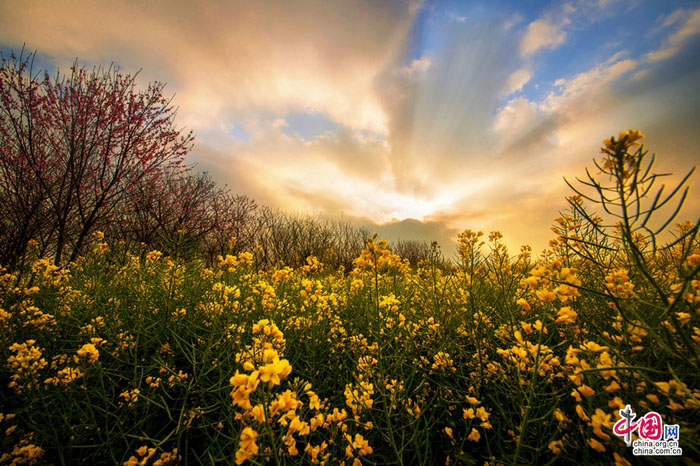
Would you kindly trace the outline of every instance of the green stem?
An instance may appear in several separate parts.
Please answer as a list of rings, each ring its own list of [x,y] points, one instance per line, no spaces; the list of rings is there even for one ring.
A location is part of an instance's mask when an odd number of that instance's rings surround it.
[[[518,437],[518,441],[514,458],[512,464],[516,465],[519,458],[523,441],[523,436],[526,431],[529,421],[529,417],[532,406],[532,402],[535,395],[535,385],[538,379],[539,359],[542,341],[545,327],[543,326],[540,330],[538,336],[537,348],[532,375],[526,401],[526,410],[523,416],[523,418],[519,427]]]

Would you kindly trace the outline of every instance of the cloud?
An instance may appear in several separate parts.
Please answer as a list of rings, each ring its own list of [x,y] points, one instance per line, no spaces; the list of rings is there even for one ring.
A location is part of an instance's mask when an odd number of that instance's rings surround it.
[[[662,18],[663,20],[661,23],[662,27],[668,27],[676,23],[681,21],[683,18],[687,18],[688,14],[691,13],[689,9],[680,8],[675,10],[671,13]]]
[[[63,64],[71,62],[76,56],[93,63],[116,62],[133,71],[143,66],[146,79],[168,77],[171,91],[177,92],[183,123],[194,126],[210,125],[226,113],[267,112],[279,115],[308,110],[321,113],[347,127],[386,134],[386,115],[372,88],[375,77],[398,52],[410,30],[417,4],[399,1],[375,2],[328,2],[308,0],[295,3],[294,9],[282,1],[259,3],[211,1],[203,11],[187,1],[155,1],[140,5],[127,1],[110,2],[108,6],[99,3],[65,2],[47,14],[46,4],[3,2],[0,17],[0,40],[17,48],[23,43],[53,56]]]
[[[442,186],[460,184],[465,173],[470,173],[474,157],[483,157],[491,142],[493,109],[497,107],[509,73],[514,69],[512,61],[518,59],[518,51],[511,46],[511,40],[516,40],[519,31],[504,29],[502,16],[481,18],[467,27],[453,27],[430,31],[432,36],[421,39],[427,42],[436,42],[444,45],[430,53],[430,68],[417,79],[409,79],[407,75],[388,70],[377,79],[376,85],[388,118],[390,159],[394,189],[411,196],[430,199],[438,196]]]
[[[521,40],[520,45],[520,50],[521,56],[526,57],[532,56],[538,51],[545,48],[553,49],[564,43],[566,36],[566,32],[562,29],[568,23],[568,19],[558,24],[554,24],[551,19],[537,19],[529,24],[525,34]]]
[[[529,69],[525,68],[521,68],[512,73],[509,77],[506,83],[503,93],[506,96],[519,91],[523,88],[523,86],[529,82],[533,76],[533,72]]]
[[[623,7],[613,7],[613,3],[621,3],[627,0],[600,0],[596,1],[586,0],[569,0],[569,1],[557,4],[548,10],[539,18],[531,22],[528,26],[520,40],[519,49],[522,58],[531,58],[538,52],[545,49],[555,49],[561,46],[568,38],[568,32],[564,29],[569,29],[577,33],[588,28],[595,23],[613,16],[621,11]]]
[[[519,97],[511,100],[505,106],[496,116],[494,124],[494,129],[501,134],[506,134],[510,136],[521,133],[524,129],[528,128],[538,115],[537,104],[523,97]]]
[[[639,62],[629,59],[623,59],[611,63],[607,61],[569,79],[561,78],[555,81],[554,85],[556,89],[550,92],[539,108],[549,112],[559,111],[565,107],[571,107],[574,103],[584,108],[591,108],[612,82],[633,70],[638,66]]]
[[[227,150],[236,156],[227,155],[226,149],[213,147],[205,143],[199,143],[194,152],[200,169],[210,171],[218,181],[227,182],[233,186],[243,186],[247,192],[262,203],[272,204],[293,211],[309,211],[344,212],[349,215],[367,215],[379,220],[388,221],[393,217],[389,214],[403,205],[402,200],[393,193],[391,183],[387,183],[388,164],[387,159],[387,147],[383,141],[369,137],[361,137],[346,128],[340,128],[337,133],[327,135],[308,141],[297,135],[286,134],[284,125],[260,122],[260,126],[267,128],[255,136],[254,143],[240,144]]]
[[[432,63],[430,57],[426,56],[417,59],[412,60],[410,64],[399,68],[398,72],[404,75],[409,78],[418,78],[422,75],[431,67]]]
[[[502,225],[507,239],[510,234],[514,240],[537,236],[535,225],[550,222],[557,214],[557,209],[548,206],[564,207],[563,198],[571,192],[561,181],[562,174],[570,180],[582,175],[584,167],[591,166],[590,159],[597,156],[602,139],[630,127],[643,129],[649,136],[645,141],[650,149],[662,155],[657,165],[659,171],[684,174],[692,166],[700,163],[696,148],[700,143],[700,135],[689,128],[697,124],[700,98],[694,90],[700,80],[700,41],[696,40],[697,26],[694,11],[683,18],[676,14],[673,21],[667,21],[667,36],[657,50],[631,59],[629,51],[621,50],[580,73],[555,79],[551,90],[539,98],[516,97],[509,100],[494,116],[494,130],[502,139],[492,166],[499,166],[505,179],[509,180],[508,194],[501,200],[490,199],[488,203],[494,211],[503,213],[497,221]],[[697,216],[700,211],[700,202],[688,202],[682,218]],[[509,202],[518,206],[517,211],[509,206]],[[677,176],[667,180],[670,186]],[[535,246],[544,246],[544,242],[535,242]],[[654,57],[666,60],[661,64]],[[469,202],[480,202],[472,197]]]
[[[683,10],[677,10],[666,18],[663,23],[663,26],[667,27],[677,23],[681,23],[680,27],[665,40],[663,45],[658,49],[647,54],[645,58],[647,62],[655,62],[665,60],[676,54],[685,43],[692,37],[700,33],[700,8],[691,11]],[[685,18],[684,22],[681,18]]]

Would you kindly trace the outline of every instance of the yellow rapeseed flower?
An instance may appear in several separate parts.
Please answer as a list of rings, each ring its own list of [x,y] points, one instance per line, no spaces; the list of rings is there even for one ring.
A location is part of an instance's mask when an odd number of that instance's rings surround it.
[[[553,292],[549,290],[545,289],[540,289],[535,292],[536,296],[543,302],[551,302],[555,300],[557,295]]]
[[[592,448],[600,453],[602,453],[606,451],[606,449],[601,442],[600,442],[596,439],[592,438],[587,440],[587,442],[591,448]]]
[[[585,412],[583,408],[580,404],[577,404],[575,410],[580,419],[586,422],[590,421],[590,419],[586,413]]]
[[[90,362],[94,362],[98,360],[99,356],[99,352],[95,345],[91,343],[86,343],[77,351],[77,355],[81,358],[86,358]]]
[[[269,389],[275,385],[279,385],[283,379],[287,377],[291,372],[292,368],[287,359],[280,360],[276,360],[259,368],[260,380],[263,382],[268,382]]]
[[[577,313],[573,309],[568,306],[564,306],[558,311],[557,316],[558,316],[554,323],[561,324],[565,324],[574,323],[577,317]]]
[[[525,298],[521,298],[517,300],[516,303],[517,304],[522,307],[525,311],[530,311],[531,309],[531,307],[527,300],[523,299]]]
[[[235,458],[236,464],[241,464],[258,453],[259,448],[256,441],[258,435],[256,431],[250,427],[245,427],[240,434],[239,443],[239,448],[236,453]]]
[[[146,261],[150,262],[159,260],[162,256],[162,252],[155,250],[153,250],[146,254]]]
[[[551,453],[556,454],[560,453],[561,449],[561,448],[563,444],[561,440],[556,440],[549,443],[548,448],[553,452]]]

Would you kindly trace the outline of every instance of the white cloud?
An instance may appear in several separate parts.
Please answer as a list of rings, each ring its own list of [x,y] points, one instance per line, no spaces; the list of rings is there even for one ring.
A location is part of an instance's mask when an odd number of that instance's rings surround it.
[[[551,112],[556,112],[575,101],[577,105],[587,106],[589,102],[595,101],[597,99],[589,100],[594,97],[601,95],[603,90],[612,82],[623,75],[635,69],[639,63],[631,58],[613,62],[607,61],[587,71],[580,73],[569,79],[560,78],[555,81],[554,85],[557,89],[549,93],[539,108],[544,111]]]
[[[663,18],[662,25],[664,27],[668,27],[680,21],[690,13],[688,9],[679,8]]]
[[[497,114],[494,124],[494,128],[500,135],[507,135],[510,139],[521,133],[533,123],[538,115],[537,104],[523,97],[511,99],[502,110]]]
[[[524,85],[528,83],[533,76],[533,72],[529,69],[525,68],[521,68],[512,73],[509,77],[504,88],[503,95],[509,95],[522,89]]]
[[[669,26],[678,22],[682,22],[681,26],[665,40],[663,45],[658,49],[647,54],[645,59],[650,62],[655,62],[665,60],[676,54],[687,41],[691,37],[700,33],[700,8],[692,11],[678,10],[667,17],[663,24],[665,26]],[[682,21],[681,17],[686,17],[685,21]]]
[[[431,66],[432,62],[429,56],[425,56],[418,59],[414,59],[408,66],[402,67],[399,71],[409,77],[415,77],[427,71]]]
[[[522,57],[529,57],[541,49],[546,48],[553,49],[564,43],[566,36],[566,32],[561,29],[569,22],[565,20],[559,24],[555,24],[549,19],[538,19],[529,24],[527,30],[520,43],[520,52]]]

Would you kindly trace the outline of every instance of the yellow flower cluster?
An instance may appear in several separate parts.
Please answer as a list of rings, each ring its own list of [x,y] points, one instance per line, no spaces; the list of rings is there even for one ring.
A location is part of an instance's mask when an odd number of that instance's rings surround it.
[[[66,367],[57,371],[57,376],[45,379],[44,383],[49,385],[67,384],[84,376],[84,375],[79,368]]]
[[[41,311],[36,306],[30,305],[26,302],[23,302],[20,306],[20,316],[23,320],[23,326],[27,327],[31,326],[35,327],[39,330],[43,330],[55,326],[55,319],[53,315]],[[38,287],[34,287],[38,290]]]
[[[622,298],[627,298],[633,293],[634,285],[631,281],[627,269],[620,269],[613,272],[605,277],[605,286],[611,293],[614,296]]]
[[[284,335],[273,322],[263,319],[253,326],[254,343],[252,347],[237,355],[236,360],[243,365],[243,369],[251,374],[237,372],[230,378],[231,394],[234,405],[244,410],[243,415],[236,418],[243,420],[250,418],[260,424],[271,422],[272,418],[282,414],[278,422],[288,425],[288,430],[284,440],[290,454],[294,455],[298,454],[294,434],[307,435],[310,430],[309,425],[298,418],[295,411],[301,404],[289,389],[282,393],[268,405],[251,403],[250,397],[258,389],[260,382],[267,383],[263,385],[269,390],[278,385],[289,376],[292,370],[288,360],[279,358],[284,346]],[[236,463],[240,464],[256,455],[259,450],[256,441],[258,432],[250,426],[245,426],[240,434],[239,447],[236,453]]]
[[[456,372],[456,368],[454,367],[454,363],[449,354],[441,351],[433,356],[433,360],[432,369],[437,371],[440,370],[448,370],[452,372]]]
[[[539,375],[544,376],[553,371],[553,369],[560,366],[559,358],[555,356],[551,348],[543,344],[534,344],[524,339],[520,331],[516,330],[513,334],[517,344],[508,349],[497,348],[497,353],[504,358],[505,362],[518,368],[521,373],[529,373],[534,372],[536,368]],[[534,364],[537,360],[537,365]]]
[[[364,410],[372,408],[373,404],[372,396],[374,393],[374,386],[372,383],[361,380],[355,384],[346,384],[344,392],[346,404],[351,410],[357,423],[360,420],[359,415]]]
[[[366,269],[377,270],[387,268],[392,268],[401,267],[403,263],[400,257],[392,252],[388,247],[387,241],[383,240],[376,242],[376,234],[374,238],[368,239],[365,247],[362,251],[360,257],[354,260],[354,265],[359,269]]]
[[[640,145],[637,141],[645,137],[645,135],[640,131],[631,128],[629,131],[621,131],[617,139],[613,136],[604,140],[604,146],[603,151],[611,155],[618,151],[625,151],[632,147]]]
[[[22,344],[15,343],[10,346],[10,350],[15,353],[9,357],[7,361],[13,373],[11,377],[12,381],[9,383],[9,387],[14,389],[19,392],[33,388],[37,386],[40,371],[47,366],[47,362],[42,356],[42,351],[40,347],[35,346],[36,340],[28,340]]]
[[[162,252],[155,250],[153,250],[146,254],[146,261],[149,262],[154,262],[159,260],[162,256]]]
[[[346,457],[353,458],[356,453],[361,456],[365,456],[373,453],[373,450],[369,443],[361,434],[357,433],[353,439],[350,435],[346,434],[346,439],[348,443],[346,450]]]
[[[96,362],[99,358],[99,351],[93,343],[87,343],[82,346],[77,352],[77,356],[73,358],[76,363],[81,359],[83,359],[90,363]]]
[[[276,302],[276,295],[274,287],[264,280],[260,280],[255,286],[252,290],[253,295],[260,297],[260,304],[261,308],[267,311],[274,309]]]
[[[605,173],[612,175],[617,174],[621,180],[625,181],[629,178],[635,169],[639,158],[636,155],[629,152],[631,148],[639,145],[638,141],[646,136],[640,131],[632,129],[628,131],[621,131],[617,139],[613,136],[604,140],[604,146],[600,151],[607,155],[603,160],[602,167]]]
[[[43,283],[55,286],[61,285],[69,276],[69,271],[66,269],[61,269],[52,263],[54,262],[47,258],[42,258],[32,263],[32,272],[36,274],[38,279]]]
[[[490,429],[493,427],[489,421],[490,413],[486,408],[482,406],[477,406],[481,403],[477,398],[467,395],[465,395],[466,400],[472,407],[463,409],[463,418],[469,420],[476,418],[482,421],[481,422],[480,426],[485,429]],[[473,407],[476,406],[476,409]]]
[[[565,307],[561,307],[557,313],[557,318],[554,323],[561,324],[574,324],[578,315],[572,308],[568,306],[563,306]]]
[[[125,401],[119,401],[119,405],[122,406],[126,403],[127,406],[133,406],[139,399],[140,390],[136,387],[135,389],[123,391],[119,396]]]
[[[157,452],[156,448],[150,447],[143,445],[136,450],[136,455],[132,455],[128,460],[123,463],[123,466],[145,466],[148,462]],[[178,454],[178,449],[174,448],[171,452],[163,452],[150,466],[162,466],[179,461],[181,457]]]
[[[219,268],[227,271],[231,273],[236,272],[239,266],[250,266],[253,264],[254,258],[253,254],[249,252],[241,252],[238,256],[234,255],[218,256],[218,264]]]
[[[485,243],[479,239],[484,235],[482,231],[475,232],[468,229],[458,235],[457,246],[460,259],[464,261],[471,261],[475,254]]]
[[[316,257],[312,255],[306,258],[306,265],[302,266],[302,271],[306,273],[316,272],[320,269],[321,264],[317,257]]]
[[[297,389],[288,389],[276,394],[276,389],[289,378],[292,368],[288,361],[282,358],[282,352],[285,345],[284,335],[274,323],[264,318],[253,325],[253,344],[237,355],[236,359],[243,367],[243,372],[237,371],[230,379],[232,403],[241,410],[234,418],[242,423],[235,460],[238,465],[263,453],[263,448],[260,444],[263,439],[270,439],[262,433],[270,433],[282,425],[283,431],[277,434],[286,454],[297,457],[300,453],[297,443],[301,437],[306,437],[320,429],[329,429],[333,427],[344,433],[348,430],[344,422],[349,414],[344,410],[328,409],[327,401],[321,401],[309,382],[301,385],[297,378],[290,384]],[[303,451],[308,454],[312,462],[326,464],[330,456],[328,451],[329,443],[324,441],[315,445],[307,441]],[[359,437],[357,445],[360,451],[367,453],[367,448]],[[373,386],[365,384],[360,388],[372,391]],[[270,448],[264,448],[265,455],[270,455]],[[309,417],[305,420],[302,413],[306,413]],[[309,400],[304,403],[300,397]]]
[[[581,285],[577,269],[566,267],[562,267],[560,261],[554,261],[553,263],[536,267],[529,272],[529,277],[523,281],[542,303],[552,302],[559,298],[560,303],[565,303],[571,299],[580,296],[578,289]]]
[[[28,465],[34,465],[39,463],[46,452],[39,446],[35,445],[28,439],[22,439],[18,444],[14,445],[11,453],[6,453],[0,456],[0,463],[9,463],[13,465],[27,464]]]
[[[236,464],[241,464],[258,453],[259,448],[256,441],[258,435],[256,431],[249,427],[245,427],[240,434],[239,443],[239,448],[236,452],[235,459]]]

